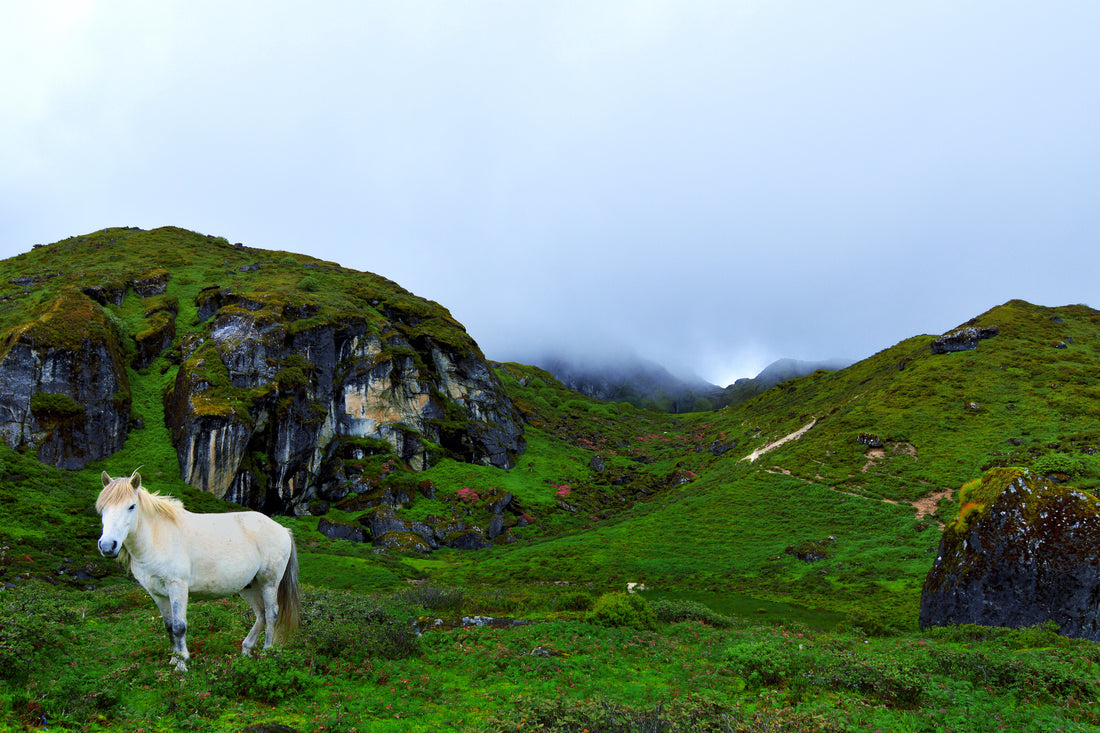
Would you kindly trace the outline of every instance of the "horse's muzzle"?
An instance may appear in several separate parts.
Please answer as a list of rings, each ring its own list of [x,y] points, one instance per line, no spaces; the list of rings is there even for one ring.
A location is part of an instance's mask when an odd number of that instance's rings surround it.
[[[102,556],[109,557],[114,557],[118,555],[119,547],[119,543],[114,540],[99,539],[98,548]]]

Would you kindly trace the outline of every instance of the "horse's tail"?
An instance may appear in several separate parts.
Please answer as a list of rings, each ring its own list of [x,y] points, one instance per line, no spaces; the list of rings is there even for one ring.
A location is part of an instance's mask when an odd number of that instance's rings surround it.
[[[300,604],[298,580],[299,568],[294,539],[291,535],[291,552],[277,592],[278,613],[275,630],[276,638],[280,640],[286,639],[298,627],[300,614]]]

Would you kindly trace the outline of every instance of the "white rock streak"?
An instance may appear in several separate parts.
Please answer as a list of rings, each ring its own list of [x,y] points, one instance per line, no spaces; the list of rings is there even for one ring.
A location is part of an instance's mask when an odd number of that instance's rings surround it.
[[[767,444],[762,447],[755,450],[750,454],[740,460],[748,460],[753,463],[761,456],[774,449],[790,441],[798,439],[816,424],[816,418],[808,424],[786,436],[779,440]]]

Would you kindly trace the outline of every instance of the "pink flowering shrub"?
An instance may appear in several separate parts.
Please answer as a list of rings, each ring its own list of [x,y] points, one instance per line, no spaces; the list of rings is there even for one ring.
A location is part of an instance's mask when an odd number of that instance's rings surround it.
[[[555,493],[557,497],[563,498],[568,497],[571,492],[571,488],[567,484],[563,484],[558,486]]]
[[[471,488],[462,488],[457,491],[456,494],[461,501],[472,504],[477,502],[480,498],[476,491]]]

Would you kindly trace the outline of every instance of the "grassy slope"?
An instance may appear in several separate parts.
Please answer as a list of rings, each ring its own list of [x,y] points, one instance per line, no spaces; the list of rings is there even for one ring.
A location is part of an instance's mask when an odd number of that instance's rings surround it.
[[[513,492],[534,520],[514,544],[478,552],[439,551],[426,558],[377,555],[370,547],[326,539],[315,531],[317,518],[284,519],[299,537],[307,598],[322,598],[327,586],[390,594],[418,577],[467,588],[465,610],[565,619],[539,633],[513,636],[447,630],[422,642],[420,657],[342,669],[313,646],[303,648],[330,692],[309,688],[293,694],[284,720],[341,729],[337,709],[358,710],[394,730],[425,729],[391,717],[395,700],[439,726],[482,726],[508,708],[536,715],[553,700],[582,696],[586,684],[616,704],[643,707],[686,691],[712,690],[712,706],[807,716],[821,726],[833,719],[879,726],[921,728],[926,710],[978,708],[1001,711],[1005,694],[1034,720],[1050,716],[1071,728],[1079,711],[1060,693],[1043,692],[1052,658],[1065,675],[1094,649],[1045,638],[1034,644],[993,636],[972,639],[924,637],[940,667],[881,671],[895,648],[911,648],[919,589],[940,535],[934,520],[918,521],[909,502],[975,478],[986,465],[1030,464],[1061,451],[1080,465],[1076,483],[1087,488],[1097,483],[1097,380],[1093,375],[1100,335],[1097,312],[1081,307],[1047,309],[1013,301],[975,319],[1002,331],[973,351],[933,357],[927,336],[915,337],[840,372],[814,374],[717,413],[674,416],[590,400],[569,392],[537,369],[507,364],[497,372],[530,421],[528,452],[510,473],[446,460],[424,474],[439,489],[436,501],[419,499],[404,511],[412,516],[461,510],[452,497],[462,487]],[[98,572],[113,569],[93,554],[99,523],[91,509],[101,469],[117,475],[140,469],[151,487],[182,495],[193,509],[221,510],[222,504],[183,485],[164,428],[160,394],[176,370],[162,358],[146,371],[130,373],[135,411],[144,421],[120,453],[81,472],[62,473],[0,447],[0,567],[3,583],[89,565]],[[866,652],[842,632],[820,633],[807,653],[855,655],[856,666],[835,674],[900,679],[919,672],[928,683],[916,707],[896,703],[857,679],[841,694],[806,685],[806,663],[824,669],[835,660],[791,655],[786,635],[745,626],[734,632],[662,626],[658,634],[596,630],[562,603],[584,609],[595,595],[639,579],[660,590],[693,590],[716,603],[728,593],[841,611],[863,629],[895,629]],[[234,668],[228,657],[246,626],[238,603],[199,602],[197,636],[208,635],[208,665],[175,692],[146,693],[132,709],[93,699],[81,720],[94,727],[97,706],[116,724],[167,714],[178,724],[193,707],[197,728],[263,719],[264,700],[229,694],[219,681]],[[57,621],[76,630],[56,648],[99,662],[123,687],[163,684],[161,636],[148,622],[119,642],[119,630],[151,615],[148,603],[116,569],[100,584],[119,587],[92,602],[97,615]],[[198,289],[257,258],[220,242],[196,252],[172,244],[176,231],[159,231],[143,245],[159,244],[165,266],[177,268],[168,290],[180,300],[182,328],[194,323],[193,298]],[[1010,658],[1033,670],[1028,683],[958,688],[967,677],[950,664],[994,666],[1004,644],[1039,648]],[[59,676],[46,643],[42,678],[29,687],[43,705],[69,693],[46,684]],[[768,682],[759,683],[736,661],[752,650],[779,666]],[[815,420],[812,430],[751,464],[740,460],[754,449]],[[785,552],[788,546],[825,539],[830,558],[810,565]],[[145,319],[139,300],[132,297],[111,312],[132,333]],[[562,647],[573,661],[521,659],[520,646]],[[96,263],[94,248],[79,255],[124,279],[148,261]],[[33,709],[19,686],[0,685],[0,720],[5,696],[13,711]],[[87,608],[91,596],[46,590],[48,605]],[[873,432],[886,442],[885,455],[873,461],[855,437]],[[49,299],[34,289],[0,312],[0,324],[14,323],[16,304]],[[57,270],[45,249],[23,255],[43,273]],[[608,476],[650,487],[641,502]],[[684,678],[660,677],[670,661],[681,666]],[[720,457],[708,450],[714,442],[738,444]],[[608,684],[628,671],[638,676],[637,684]],[[399,691],[394,679],[432,678]],[[604,474],[589,467],[596,453],[607,462]],[[110,654],[101,647],[101,634],[116,638]],[[955,512],[948,498],[938,514],[944,520]],[[930,682],[942,680],[949,697],[938,696]],[[14,648],[0,633],[0,655]],[[215,697],[202,706],[204,681]],[[524,701],[502,704],[512,694],[528,694]],[[232,274],[240,288],[252,274]],[[0,275],[21,271],[6,261]],[[288,275],[268,272],[268,285]],[[1073,338],[1065,350],[1050,344]]]

